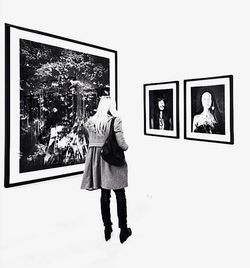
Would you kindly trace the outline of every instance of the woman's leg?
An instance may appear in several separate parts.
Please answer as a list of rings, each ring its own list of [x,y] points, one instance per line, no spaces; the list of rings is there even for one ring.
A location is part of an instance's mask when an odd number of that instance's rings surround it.
[[[122,189],[114,190],[115,194],[116,194],[117,206],[117,212],[118,218],[119,228],[127,228],[127,210],[126,199],[125,190],[123,187]]]
[[[120,235],[120,242],[123,243],[126,241],[129,236],[131,236],[132,232],[130,227],[129,229],[127,226],[127,211],[126,200],[125,189],[123,188],[124,189],[114,190],[114,191],[116,195],[117,203],[117,210],[119,225],[120,230],[121,228]]]
[[[105,227],[111,227],[112,223],[111,220],[110,207],[110,203],[111,191],[106,189],[101,189],[101,211],[103,223]]]

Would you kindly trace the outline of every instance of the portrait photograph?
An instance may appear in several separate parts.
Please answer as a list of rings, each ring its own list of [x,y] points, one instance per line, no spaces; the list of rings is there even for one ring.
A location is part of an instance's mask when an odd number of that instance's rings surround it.
[[[184,138],[189,139],[206,141],[232,144],[234,142],[233,137],[233,76],[229,75],[227,76],[184,80]]]
[[[179,113],[178,109],[179,99],[179,84],[177,80],[173,82],[164,82],[158,83],[144,84],[144,134],[149,135],[166,137],[179,138]]]
[[[116,100],[117,71],[116,67],[117,55],[116,51],[45,33],[6,24],[5,30],[6,54],[6,89],[5,108],[6,112],[5,143],[5,187],[13,186],[83,173],[88,147],[88,134],[85,124],[89,117],[95,113],[100,97],[104,95],[110,95]]]

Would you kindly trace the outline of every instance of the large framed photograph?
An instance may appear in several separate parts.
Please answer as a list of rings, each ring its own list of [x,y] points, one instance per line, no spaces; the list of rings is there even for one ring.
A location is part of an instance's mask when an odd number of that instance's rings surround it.
[[[156,83],[144,84],[144,134],[147,135],[166,137],[173,138],[179,138],[179,81],[174,81],[172,82],[166,82]]]
[[[85,124],[89,117],[95,113],[100,97],[104,95],[109,95],[117,101],[117,51],[54,35],[17,26],[5,24],[5,67],[6,71],[5,78],[6,88],[5,109],[6,113],[5,120],[5,187],[9,187],[83,173],[88,141],[88,137]]]
[[[184,138],[187,139],[211,142],[234,144],[233,111],[233,75],[228,75],[226,76],[213,77],[205,78],[184,80]]]

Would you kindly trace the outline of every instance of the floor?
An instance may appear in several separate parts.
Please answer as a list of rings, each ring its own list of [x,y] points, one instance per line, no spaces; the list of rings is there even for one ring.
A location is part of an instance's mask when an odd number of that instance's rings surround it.
[[[86,217],[85,212],[79,210],[78,214],[72,213],[69,218],[63,222],[59,221],[55,224],[49,221],[45,222],[43,226],[34,227],[30,232],[25,232],[30,234],[25,236],[14,231],[13,237],[1,245],[0,262],[0,266],[4,268],[66,268],[70,267],[77,268],[119,267],[119,268],[137,265],[144,263],[144,267],[152,267],[155,262],[155,258],[158,253],[152,251],[154,238],[152,233],[149,231],[152,225],[149,219],[151,196],[144,196],[144,199],[136,203],[137,208],[136,213],[132,207],[130,207],[129,223],[132,230],[132,236],[122,245],[119,240],[119,230],[117,226],[116,211],[116,205],[113,200],[110,207],[113,212],[113,231],[111,239],[106,242],[104,238],[103,229],[100,219],[100,215],[96,215],[96,211],[87,211],[89,217]],[[51,216],[51,221],[56,220]]]

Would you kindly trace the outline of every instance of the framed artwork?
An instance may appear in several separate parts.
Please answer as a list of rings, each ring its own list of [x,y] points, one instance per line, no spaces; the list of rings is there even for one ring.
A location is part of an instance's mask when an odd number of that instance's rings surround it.
[[[147,135],[166,137],[173,138],[179,138],[179,81],[174,81],[172,82],[166,82],[156,83],[144,84],[144,134]]]
[[[95,113],[100,97],[104,95],[109,95],[117,101],[117,51],[46,33],[8,24],[5,24],[5,147],[5,187],[10,187],[68,176],[83,173],[88,141],[85,123],[89,117]]]
[[[205,78],[184,80],[184,138],[187,139],[211,142],[234,144],[233,111],[233,75],[228,75],[226,76],[213,77]]]

